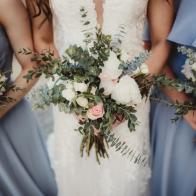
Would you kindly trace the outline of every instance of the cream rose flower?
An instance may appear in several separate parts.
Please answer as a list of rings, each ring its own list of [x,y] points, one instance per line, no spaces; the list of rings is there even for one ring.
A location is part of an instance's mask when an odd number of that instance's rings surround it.
[[[126,75],[122,77],[115,87],[112,92],[112,98],[116,101],[121,104],[138,104],[140,103],[142,99],[139,88],[137,84],[134,79],[127,75]]]
[[[75,91],[79,92],[83,92],[82,93],[87,91],[88,89],[88,85],[84,83],[82,83],[74,82],[73,86],[74,86]]]
[[[83,97],[78,97],[76,100],[77,104],[82,107],[84,108],[88,108],[88,99],[87,99]]]

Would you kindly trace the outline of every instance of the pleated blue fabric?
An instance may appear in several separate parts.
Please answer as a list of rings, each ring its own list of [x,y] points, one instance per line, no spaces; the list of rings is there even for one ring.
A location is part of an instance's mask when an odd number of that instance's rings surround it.
[[[53,171],[50,166],[50,163],[45,145],[42,137],[40,128],[28,102],[24,99],[19,103],[9,112],[0,120],[0,196],[57,196],[57,191],[56,184]],[[12,59],[13,53],[8,39],[6,33],[2,27],[0,27],[0,70],[7,73],[7,77],[10,77],[11,72],[12,68]]]

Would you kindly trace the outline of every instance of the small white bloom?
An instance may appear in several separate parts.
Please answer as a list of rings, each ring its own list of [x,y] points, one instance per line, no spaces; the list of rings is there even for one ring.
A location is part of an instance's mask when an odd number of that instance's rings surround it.
[[[195,79],[193,72],[191,71],[195,69],[194,68],[196,65],[192,64],[194,65],[190,65],[189,60],[188,58],[186,61],[183,69],[182,72],[185,76],[186,78],[192,80],[194,82],[196,81],[196,77]]]
[[[91,94],[95,95],[96,93],[97,88],[93,87],[92,86],[91,93]]]
[[[7,79],[4,75],[0,75],[0,82],[5,82]]]
[[[88,100],[86,98],[82,97],[78,97],[76,100],[77,104],[82,107],[84,108],[88,108]]]
[[[139,88],[137,84],[134,79],[127,75],[126,75],[122,77],[115,87],[112,92],[112,97],[117,103],[124,104],[128,104],[132,103],[133,104],[137,104],[141,103],[142,98],[140,92]]]
[[[74,86],[75,91],[79,92],[83,92],[82,93],[87,91],[88,89],[88,85],[84,83],[82,83],[74,82],[73,86]]]
[[[122,70],[118,68],[120,67],[119,66],[121,63],[119,59],[118,59],[116,54],[115,53],[111,51],[110,54],[109,59],[104,63],[104,67],[102,68],[102,72],[101,74],[106,76],[111,79],[116,79],[122,74]]]
[[[6,89],[2,86],[0,89],[0,96],[2,96],[6,91]]]
[[[68,89],[64,89],[62,92],[62,96],[66,99],[71,102],[75,97],[76,96],[76,92],[72,89],[70,88],[66,88]]]
[[[75,61],[73,59],[69,59],[69,63],[73,65],[74,63],[75,65]]]
[[[195,71],[196,71],[196,64],[195,62],[192,66],[192,70]]]
[[[6,92],[5,86],[4,88],[2,85],[1,90],[1,92],[4,92],[2,93]]]
[[[143,63],[140,68],[141,73],[145,74],[149,74],[149,72],[148,65],[144,63]]]

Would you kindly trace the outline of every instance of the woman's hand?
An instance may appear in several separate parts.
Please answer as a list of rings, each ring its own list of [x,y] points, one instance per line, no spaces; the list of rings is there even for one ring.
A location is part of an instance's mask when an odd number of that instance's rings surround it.
[[[150,74],[155,75],[159,74],[162,70],[169,56],[170,52],[170,45],[167,39],[172,27],[174,19],[174,7],[173,0],[149,0],[148,9],[147,11],[148,15],[148,20],[151,45],[151,54],[150,56],[145,63],[148,65],[149,70]]]
[[[190,111],[185,115],[183,116],[184,118],[193,129],[194,130],[196,131],[196,111],[194,110],[195,111],[192,110]]]

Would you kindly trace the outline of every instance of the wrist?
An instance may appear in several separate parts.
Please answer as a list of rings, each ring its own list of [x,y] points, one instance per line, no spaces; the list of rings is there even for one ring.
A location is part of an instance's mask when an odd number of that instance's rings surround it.
[[[189,100],[189,98],[185,93],[176,91],[177,90],[167,88],[163,88],[164,93],[170,98],[172,102],[176,102],[183,103]]]

